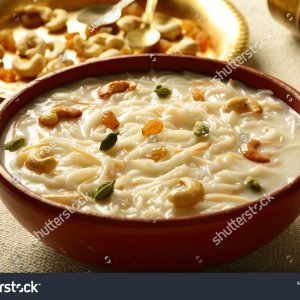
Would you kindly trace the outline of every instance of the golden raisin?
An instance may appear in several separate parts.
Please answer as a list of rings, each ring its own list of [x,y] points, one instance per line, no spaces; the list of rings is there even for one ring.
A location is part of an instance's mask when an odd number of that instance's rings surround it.
[[[205,100],[203,90],[199,89],[193,89],[192,94],[193,100],[196,101],[203,101]]]
[[[144,137],[148,137],[155,134],[159,134],[163,129],[163,124],[161,120],[157,119],[153,120],[151,120],[146,123],[142,130],[142,133]]]
[[[166,147],[164,146],[160,146],[162,147],[157,147],[152,149],[146,153],[146,158],[154,160],[156,162],[160,161],[160,160],[168,154],[168,151]]]
[[[104,125],[108,128],[112,130],[114,130],[118,128],[120,124],[115,115],[112,111],[108,110],[103,112],[101,120]]]
[[[4,80],[2,81],[9,83],[16,82],[17,80],[17,73],[12,69],[0,69],[0,80]]]
[[[125,81],[119,80],[121,81],[113,81],[105,85],[98,89],[98,94],[100,98],[105,99],[109,98],[110,97],[114,94],[117,93],[121,93],[131,91],[135,89],[136,89],[137,84],[135,82],[131,81]]]

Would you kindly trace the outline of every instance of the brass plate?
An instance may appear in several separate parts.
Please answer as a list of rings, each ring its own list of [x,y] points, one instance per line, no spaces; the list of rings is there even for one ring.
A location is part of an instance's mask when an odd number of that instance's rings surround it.
[[[206,54],[207,57],[228,61],[233,59],[244,51],[248,44],[248,27],[244,18],[232,4],[226,0],[165,0],[159,2],[157,10],[179,18],[186,18],[194,20],[200,23],[203,28],[209,33],[212,38],[214,49]],[[71,16],[68,22],[68,30],[85,32],[85,25],[81,24],[76,21],[76,11],[88,5],[99,3],[115,3],[119,1],[105,0],[39,0],[38,2],[31,0],[0,0],[0,29],[10,27],[14,29],[16,38],[23,34],[24,30],[21,26],[15,27],[14,12],[28,4],[46,5],[52,8],[63,8],[71,12]],[[5,98],[21,89],[27,82],[21,82],[10,84],[0,81],[0,98]],[[42,37],[48,41],[55,38],[64,38],[57,35],[49,35],[43,27],[36,30]],[[10,67],[11,57],[8,56],[5,61],[5,66]],[[145,7],[145,0],[136,1]],[[69,58],[74,58],[71,53]]]

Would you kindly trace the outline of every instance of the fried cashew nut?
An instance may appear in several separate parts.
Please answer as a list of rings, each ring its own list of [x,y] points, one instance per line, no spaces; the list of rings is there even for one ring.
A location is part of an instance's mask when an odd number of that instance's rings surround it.
[[[172,54],[179,54],[192,55],[196,55],[196,54],[198,50],[198,46],[197,42],[190,38],[183,38],[178,44],[173,46],[168,49],[167,53]]]
[[[86,58],[90,58],[99,56],[103,51],[104,50],[103,46],[97,44],[92,42],[83,40],[81,37],[77,36],[75,36],[73,40],[73,43],[74,49],[78,54],[78,55],[83,57]]]
[[[40,174],[45,173],[49,173],[55,169],[58,163],[58,161],[55,157],[51,156],[49,156],[47,151],[41,149],[37,151],[33,151],[29,153],[25,160],[25,164],[26,168],[36,173]]]
[[[59,106],[60,107],[55,107],[50,110],[52,111],[42,114],[39,118],[39,123],[44,126],[47,127],[54,127],[59,123],[61,119],[70,119],[77,118],[81,117],[82,113],[82,111],[71,107]]]
[[[32,58],[28,59],[21,59],[20,57],[16,57],[12,62],[12,65],[14,69],[19,75],[20,77],[27,78],[31,78],[35,77],[44,69],[45,63],[45,58],[40,54],[35,54]]]
[[[109,98],[110,97],[114,94],[117,93],[121,93],[131,91],[135,89],[136,89],[137,84],[135,82],[131,81],[114,81],[105,85],[98,89],[98,94],[100,98],[105,99]]]
[[[69,66],[74,65],[74,61],[70,59],[63,59],[60,57],[57,58],[52,60],[51,60],[47,65],[42,71],[42,72],[38,74],[38,77],[40,77],[44,75]]]
[[[46,23],[45,26],[50,32],[55,32],[63,29],[67,26],[66,25],[68,18],[68,13],[66,10],[62,9],[54,9],[52,13],[52,17],[49,22]]]
[[[184,177],[179,180],[179,184],[177,188],[169,193],[167,197],[168,201],[169,201],[173,204],[175,208],[190,208],[194,206],[199,202],[203,201],[204,194],[205,194],[203,186],[200,182],[193,178],[188,177]]]
[[[121,54],[120,50],[116,49],[110,49],[108,50],[107,50],[100,54],[99,58],[102,59],[106,59],[114,57],[121,55]]]
[[[50,60],[58,58],[59,56],[63,54],[66,49],[66,46],[64,42],[60,40],[56,39],[48,43],[48,45],[47,45],[51,52],[46,58]]]
[[[16,48],[20,56],[24,57],[29,58],[33,57],[35,54],[39,54],[44,55],[46,51],[47,47],[47,45],[45,41],[40,37],[33,32],[31,32],[22,37],[19,41],[16,42]]]
[[[270,158],[262,154],[258,153],[256,149],[261,145],[261,142],[259,140],[253,139],[246,143],[242,144],[240,147],[240,151],[246,159],[259,163],[266,163],[270,162]]]
[[[260,104],[255,100],[251,98],[243,97],[234,97],[226,102],[225,106],[223,108],[224,112],[228,112],[235,111],[239,113],[253,112],[254,113],[262,113],[263,110]]]
[[[14,36],[13,31],[8,29],[3,29],[5,30],[0,31],[0,45],[7,51],[14,53],[16,52],[16,48]]]
[[[121,18],[117,21],[117,24],[120,29],[126,33],[135,29],[139,27],[142,23],[142,19],[136,16],[128,15],[125,16]]]
[[[165,19],[163,18],[161,23],[156,25],[155,28],[161,33],[161,37],[171,41],[175,40],[181,35],[182,31],[182,27],[179,21],[178,21],[174,19]]]

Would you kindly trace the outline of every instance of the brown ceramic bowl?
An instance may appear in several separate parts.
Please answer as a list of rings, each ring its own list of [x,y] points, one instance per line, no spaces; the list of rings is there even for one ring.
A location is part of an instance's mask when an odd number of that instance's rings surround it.
[[[283,231],[300,214],[300,176],[294,181],[271,195],[275,198],[250,220],[229,236],[217,247],[212,240],[216,233],[223,230],[231,219],[235,219],[259,202],[259,200],[248,205],[244,205],[225,211],[199,216],[165,220],[151,221],[136,219],[131,220],[113,217],[107,217],[76,211],[59,227],[44,238],[43,242],[54,249],[63,253],[68,256],[94,266],[101,267],[112,270],[125,271],[193,271],[217,265],[236,259],[257,249],[273,239]],[[96,76],[122,72],[148,71],[150,69],[160,70],[181,71],[186,70],[214,76],[216,72],[226,67],[226,62],[182,56],[142,55],[143,56],[117,58],[105,61],[92,62],[69,68],[35,81],[19,93],[6,101],[1,106],[0,117],[0,128],[1,132],[18,111],[34,98],[44,92],[70,82],[90,76]],[[4,167],[0,164],[0,192],[2,200],[18,221],[31,232],[38,231],[44,226],[47,220],[53,220],[63,212],[65,207],[37,196],[14,180]],[[244,67],[239,67],[232,71],[228,78],[237,79],[254,88],[272,90],[276,96],[284,101],[300,114],[300,93],[282,82],[252,69]]]

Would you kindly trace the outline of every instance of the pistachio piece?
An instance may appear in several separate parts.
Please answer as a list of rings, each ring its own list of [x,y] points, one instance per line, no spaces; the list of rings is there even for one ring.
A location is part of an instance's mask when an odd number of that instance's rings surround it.
[[[7,150],[11,152],[17,151],[17,150],[25,145],[25,139],[23,138],[16,138],[6,143],[4,147],[6,151]]]

